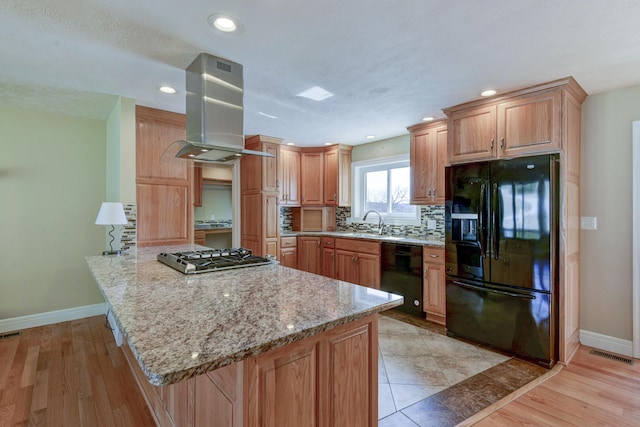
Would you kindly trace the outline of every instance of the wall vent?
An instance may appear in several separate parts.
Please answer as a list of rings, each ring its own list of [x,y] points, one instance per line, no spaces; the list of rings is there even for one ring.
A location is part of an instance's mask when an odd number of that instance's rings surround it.
[[[0,339],[6,339],[18,336],[22,335],[21,334],[21,332],[17,331],[19,332],[13,332],[2,334],[0,334]]]
[[[628,364],[628,365],[632,365],[636,362],[633,359],[618,355],[594,349],[593,348],[590,352],[590,354],[591,354],[617,361]]]

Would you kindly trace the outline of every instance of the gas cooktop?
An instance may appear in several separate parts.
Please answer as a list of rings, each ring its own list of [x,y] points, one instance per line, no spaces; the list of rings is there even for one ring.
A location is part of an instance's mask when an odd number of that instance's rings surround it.
[[[228,249],[217,249],[197,250],[184,252],[168,253],[161,253],[157,255],[157,260],[185,274],[193,274],[238,268],[270,264],[272,262],[267,258],[261,257],[253,255],[250,249],[243,248],[232,248]]]

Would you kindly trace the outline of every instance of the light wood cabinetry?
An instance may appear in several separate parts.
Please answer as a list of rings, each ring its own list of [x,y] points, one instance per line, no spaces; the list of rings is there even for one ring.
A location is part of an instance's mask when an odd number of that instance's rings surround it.
[[[549,153],[560,153],[559,198],[559,228],[558,249],[559,253],[557,297],[559,307],[558,312],[559,362],[567,363],[578,349],[580,328],[579,297],[580,180],[580,145],[581,105],[587,94],[572,77],[568,77],[508,93],[486,100],[478,100],[442,110],[448,115],[449,143],[448,159],[451,164],[499,158],[507,158]]]
[[[324,154],[324,205],[329,206],[340,206],[345,207],[351,205],[351,155],[352,147],[343,145],[334,145],[325,149]]]
[[[335,239],[332,237],[322,237],[322,256],[323,260],[322,264],[323,272],[322,274],[327,277],[335,278]]]
[[[260,135],[255,135],[246,139],[245,147],[252,150],[267,152],[274,157],[246,156],[242,157],[240,162],[241,172],[241,246],[252,250],[254,254],[261,256],[270,255],[276,258],[280,256],[279,191],[278,165],[280,154],[280,145],[281,139]]]
[[[193,203],[194,207],[202,207],[203,203],[203,182],[202,169],[198,163],[194,163],[193,174]]]
[[[444,205],[445,199],[445,168],[447,160],[447,122],[443,121],[416,125],[408,128],[410,132],[410,153],[411,183],[410,190],[411,204],[429,204]]]
[[[300,206],[300,150],[283,146],[280,152],[280,196],[281,204],[289,206]]]
[[[174,157],[170,154],[162,158],[163,153],[175,141],[185,138],[186,120],[184,115],[145,107],[136,106],[136,193],[137,215],[137,245],[141,247],[149,246],[192,243],[193,239],[192,162]]]
[[[202,230],[195,230],[194,233],[194,243],[199,245],[206,246],[206,233]]]
[[[158,427],[198,427],[202,426],[223,427],[255,427],[342,426],[367,427],[377,424],[378,377],[378,337],[377,314],[298,341],[279,348],[169,386],[156,387],[149,384],[128,346],[123,346],[125,357]]]
[[[298,248],[298,269],[316,274],[322,274],[322,237],[318,236],[298,236],[297,244]]]
[[[573,79],[565,79],[508,93],[493,99],[476,101],[442,110],[448,115],[449,139],[448,161],[453,164],[500,158],[510,158],[550,152],[557,152],[562,149],[562,137],[563,97],[571,90]]]
[[[292,231],[336,231],[336,209],[333,207],[301,207],[301,208],[292,208]]]
[[[283,266],[297,269],[298,265],[297,256],[298,258],[297,249],[297,237],[282,237],[280,241],[280,264]]]
[[[353,283],[378,289],[380,288],[380,242],[367,241],[354,239],[335,238],[335,260],[336,278],[342,280]]]
[[[427,314],[427,320],[446,325],[446,286],[445,263],[445,250],[433,248],[425,246],[423,249],[423,258],[424,264],[423,275],[423,306],[424,310]]]
[[[323,151],[314,151],[309,150],[301,152],[301,206],[322,206],[324,202],[323,173],[324,169],[324,155]]]

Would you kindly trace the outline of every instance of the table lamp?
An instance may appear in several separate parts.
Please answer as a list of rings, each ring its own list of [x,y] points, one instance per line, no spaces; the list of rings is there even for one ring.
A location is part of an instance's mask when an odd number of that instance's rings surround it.
[[[114,251],[112,246],[114,239],[113,232],[115,229],[114,225],[124,225],[128,223],[124,210],[122,202],[103,202],[100,209],[95,222],[96,225],[111,225],[111,229],[108,234],[112,237],[109,243],[110,249],[111,250],[102,252],[103,255],[120,255],[122,250],[116,250]]]

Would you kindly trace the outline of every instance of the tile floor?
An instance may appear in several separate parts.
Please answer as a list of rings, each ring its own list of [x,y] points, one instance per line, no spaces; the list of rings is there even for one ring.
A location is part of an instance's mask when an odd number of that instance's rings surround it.
[[[420,319],[392,311],[379,316],[379,427],[453,426],[502,398],[546,372],[544,368],[486,349],[474,344],[447,337],[444,327]]]

